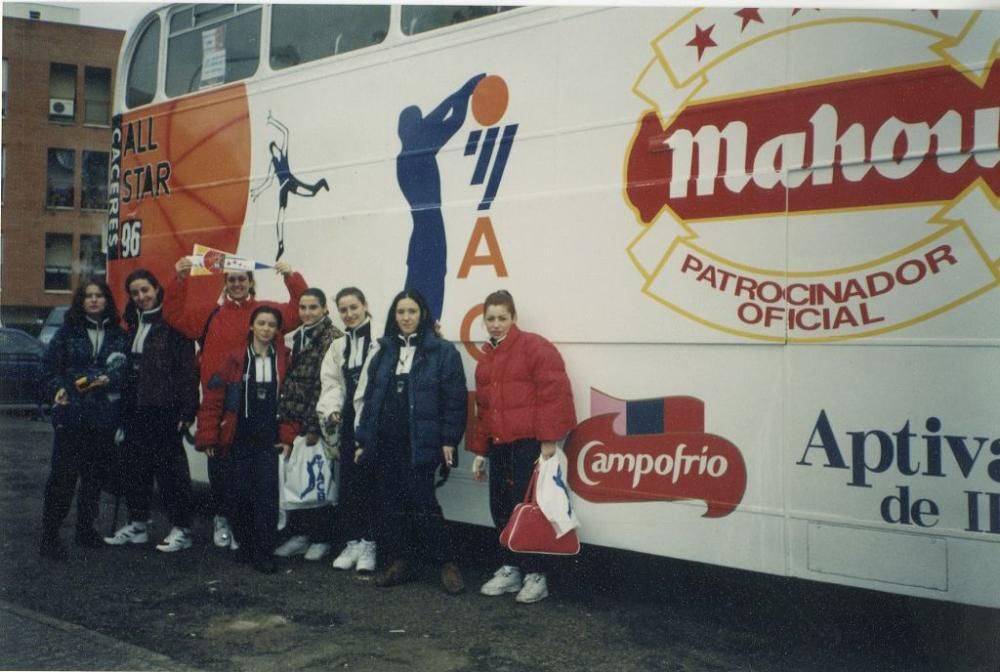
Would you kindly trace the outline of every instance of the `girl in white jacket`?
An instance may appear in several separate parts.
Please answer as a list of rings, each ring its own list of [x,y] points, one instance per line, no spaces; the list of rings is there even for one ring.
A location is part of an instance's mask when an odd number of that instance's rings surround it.
[[[335,302],[345,327],[345,337],[334,340],[325,356],[321,368],[322,393],[316,408],[325,431],[331,433],[339,429],[340,463],[339,519],[346,538],[350,540],[332,564],[334,568],[346,570],[355,569],[360,572],[374,572],[376,563],[376,549],[374,541],[374,503],[370,501],[374,488],[374,474],[372,468],[356,464],[354,460],[355,447],[354,434],[356,419],[360,417],[366,383],[364,365],[379,348],[377,335],[382,333],[384,327],[372,322],[365,296],[359,288],[348,287],[338,291]]]

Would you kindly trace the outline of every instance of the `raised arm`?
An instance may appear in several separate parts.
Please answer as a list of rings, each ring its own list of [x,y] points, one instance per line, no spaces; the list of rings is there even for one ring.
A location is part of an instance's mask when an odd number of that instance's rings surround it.
[[[188,257],[181,257],[175,266],[176,276],[167,278],[164,284],[164,294],[162,314],[164,320],[187,338],[196,339],[201,337],[206,321],[217,305],[217,301],[198,301],[188,295],[191,282],[190,273],[192,265]]]

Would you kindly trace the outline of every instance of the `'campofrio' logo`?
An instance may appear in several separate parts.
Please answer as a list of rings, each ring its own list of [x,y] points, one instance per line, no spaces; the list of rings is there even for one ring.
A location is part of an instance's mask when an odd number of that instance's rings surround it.
[[[626,199],[644,230],[628,248],[633,261],[645,277],[644,292],[679,314],[724,332],[765,340],[824,341],[871,336],[932,318],[995,287],[1000,281],[1000,75],[995,48],[1000,12],[871,12],[747,8],[696,10],[666,30],[654,43],[655,55],[633,90],[653,107],[640,117],[626,157]]]
[[[592,417],[580,423],[567,440],[565,448],[569,461],[569,482],[574,493],[586,500],[596,502],[616,502],[704,500],[708,508],[705,517],[722,517],[732,512],[742,500],[746,484],[746,468],[740,451],[727,439],[704,432],[704,404],[700,399],[682,396],[628,401],[612,398],[592,388],[591,397]]]

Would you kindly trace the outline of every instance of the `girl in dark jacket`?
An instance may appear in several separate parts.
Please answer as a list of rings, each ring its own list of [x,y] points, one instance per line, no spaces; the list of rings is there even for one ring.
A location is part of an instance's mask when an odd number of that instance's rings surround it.
[[[40,552],[43,557],[65,559],[66,551],[59,538],[59,529],[70,508],[79,478],[80,488],[77,500],[76,541],[78,545],[95,548],[104,546],[100,536],[92,527],[98,513],[100,493],[100,469],[107,457],[117,428],[118,400],[124,379],[126,358],[126,335],[120,327],[113,297],[106,283],[96,279],[82,282],[75,292],[63,325],[52,338],[43,358],[43,393],[54,401],[53,417],[54,435],[50,475],[46,484],[43,508],[43,530]]]
[[[315,446],[321,438],[320,419],[316,410],[321,390],[320,370],[324,356],[335,339],[343,335],[333,324],[328,314],[326,294],[319,288],[310,288],[305,290],[299,300],[299,318],[303,325],[292,333],[292,355],[287,374],[282,384],[278,409],[279,421],[283,429],[281,439],[284,455],[289,455],[296,437],[304,437],[307,446]],[[306,560],[319,561],[329,554],[332,542],[333,524],[333,508],[329,504],[315,508],[287,510],[289,538],[276,549],[275,555],[282,557],[304,554]]]
[[[281,337],[282,314],[275,306],[259,305],[251,314],[246,349],[240,354],[231,353],[220,368],[218,380],[207,386],[197,420],[207,424],[198,431],[199,448],[212,457],[230,456],[233,477],[226,509],[238,547],[234,555],[239,563],[251,561],[255,569],[263,573],[273,573],[277,570],[272,554],[275,547],[278,518],[278,455],[281,450],[277,417],[278,393],[287,368],[288,354]]]
[[[504,529],[516,505],[523,500],[537,461],[555,455],[557,443],[576,425],[575,409],[569,380],[560,354],[550,342],[539,335],[520,331],[516,324],[517,313],[512,296],[503,289],[489,295],[484,302],[484,320],[490,336],[476,370],[477,425],[466,447],[477,455],[473,465],[473,476],[479,481],[485,477],[485,456],[490,458],[489,481],[491,513],[498,530]],[[518,602],[531,604],[548,596],[544,556],[519,554],[503,549],[503,565],[481,589],[482,594],[493,596],[516,592]]]
[[[198,387],[199,382],[193,341],[186,338],[163,321],[161,316],[163,291],[156,277],[146,269],[138,269],[126,277],[125,288],[130,298],[124,313],[129,338],[128,375],[123,401],[123,428],[128,464],[125,494],[130,522],[104,541],[111,545],[146,543],[149,538],[147,529],[154,478],[159,485],[162,501],[172,528],[164,541],[155,548],[164,552],[176,552],[192,546],[192,491],[188,461],[183,445],[183,435],[195,418],[199,401]]]
[[[451,539],[435,494],[435,473],[439,465],[456,466],[456,447],[462,439],[466,422],[467,392],[461,357],[453,344],[435,335],[429,307],[418,291],[406,290],[397,295],[392,303],[380,349],[366,364],[367,384],[357,435],[356,461],[375,466],[377,499],[379,511],[378,556],[389,564],[376,577],[376,586],[390,586],[406,581],[410,577],[409,550],[419,548],[441,567],[441,582],[449,595],[464,592],[464,581],[455,562]]]

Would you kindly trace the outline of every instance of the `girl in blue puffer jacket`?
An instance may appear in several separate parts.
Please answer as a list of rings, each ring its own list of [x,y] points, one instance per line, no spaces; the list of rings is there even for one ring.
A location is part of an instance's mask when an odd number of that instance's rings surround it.
[[[464,433],[467,408],[467,388],[460,355],[454,345],[435,334],[429,306],[419,291],[407,290],[397,295],[392,303],[380,349],[366,364],[364,403],[355,438],[357,442],[356,462],[373,466],[376,474],[376,498],[379,510],[378,556],[389,563],[375,578],[376,585],[384,587],[402,583],[410,578],[410,549],[420,549],[440,565],[442,585],[450,595],[464,592],[464,581],[455,560],[450,536],[435,494],[435,472],[442,463],[453,468],[457,461],[456,449]]]
[[[77,498],[76,544],[88,547],[104,546],[101,536],[92,528],[97,516],[100,494],[100,469],[110,450],[118,424],[119,396],[125,379],[127,339],[118,322],[118,316],[111,291],[102,280],[89,280],[81,283],[75,293],[63,325],[50,342],[43,359],[43,388],[47,398],[53,400],[54,439],[50,473],[45,490],[43,510],[43,528],[40,555],[54,559],[65,559],[66,551],[59,540],[59,529],[70,508],[78,479],[81,487]]]

